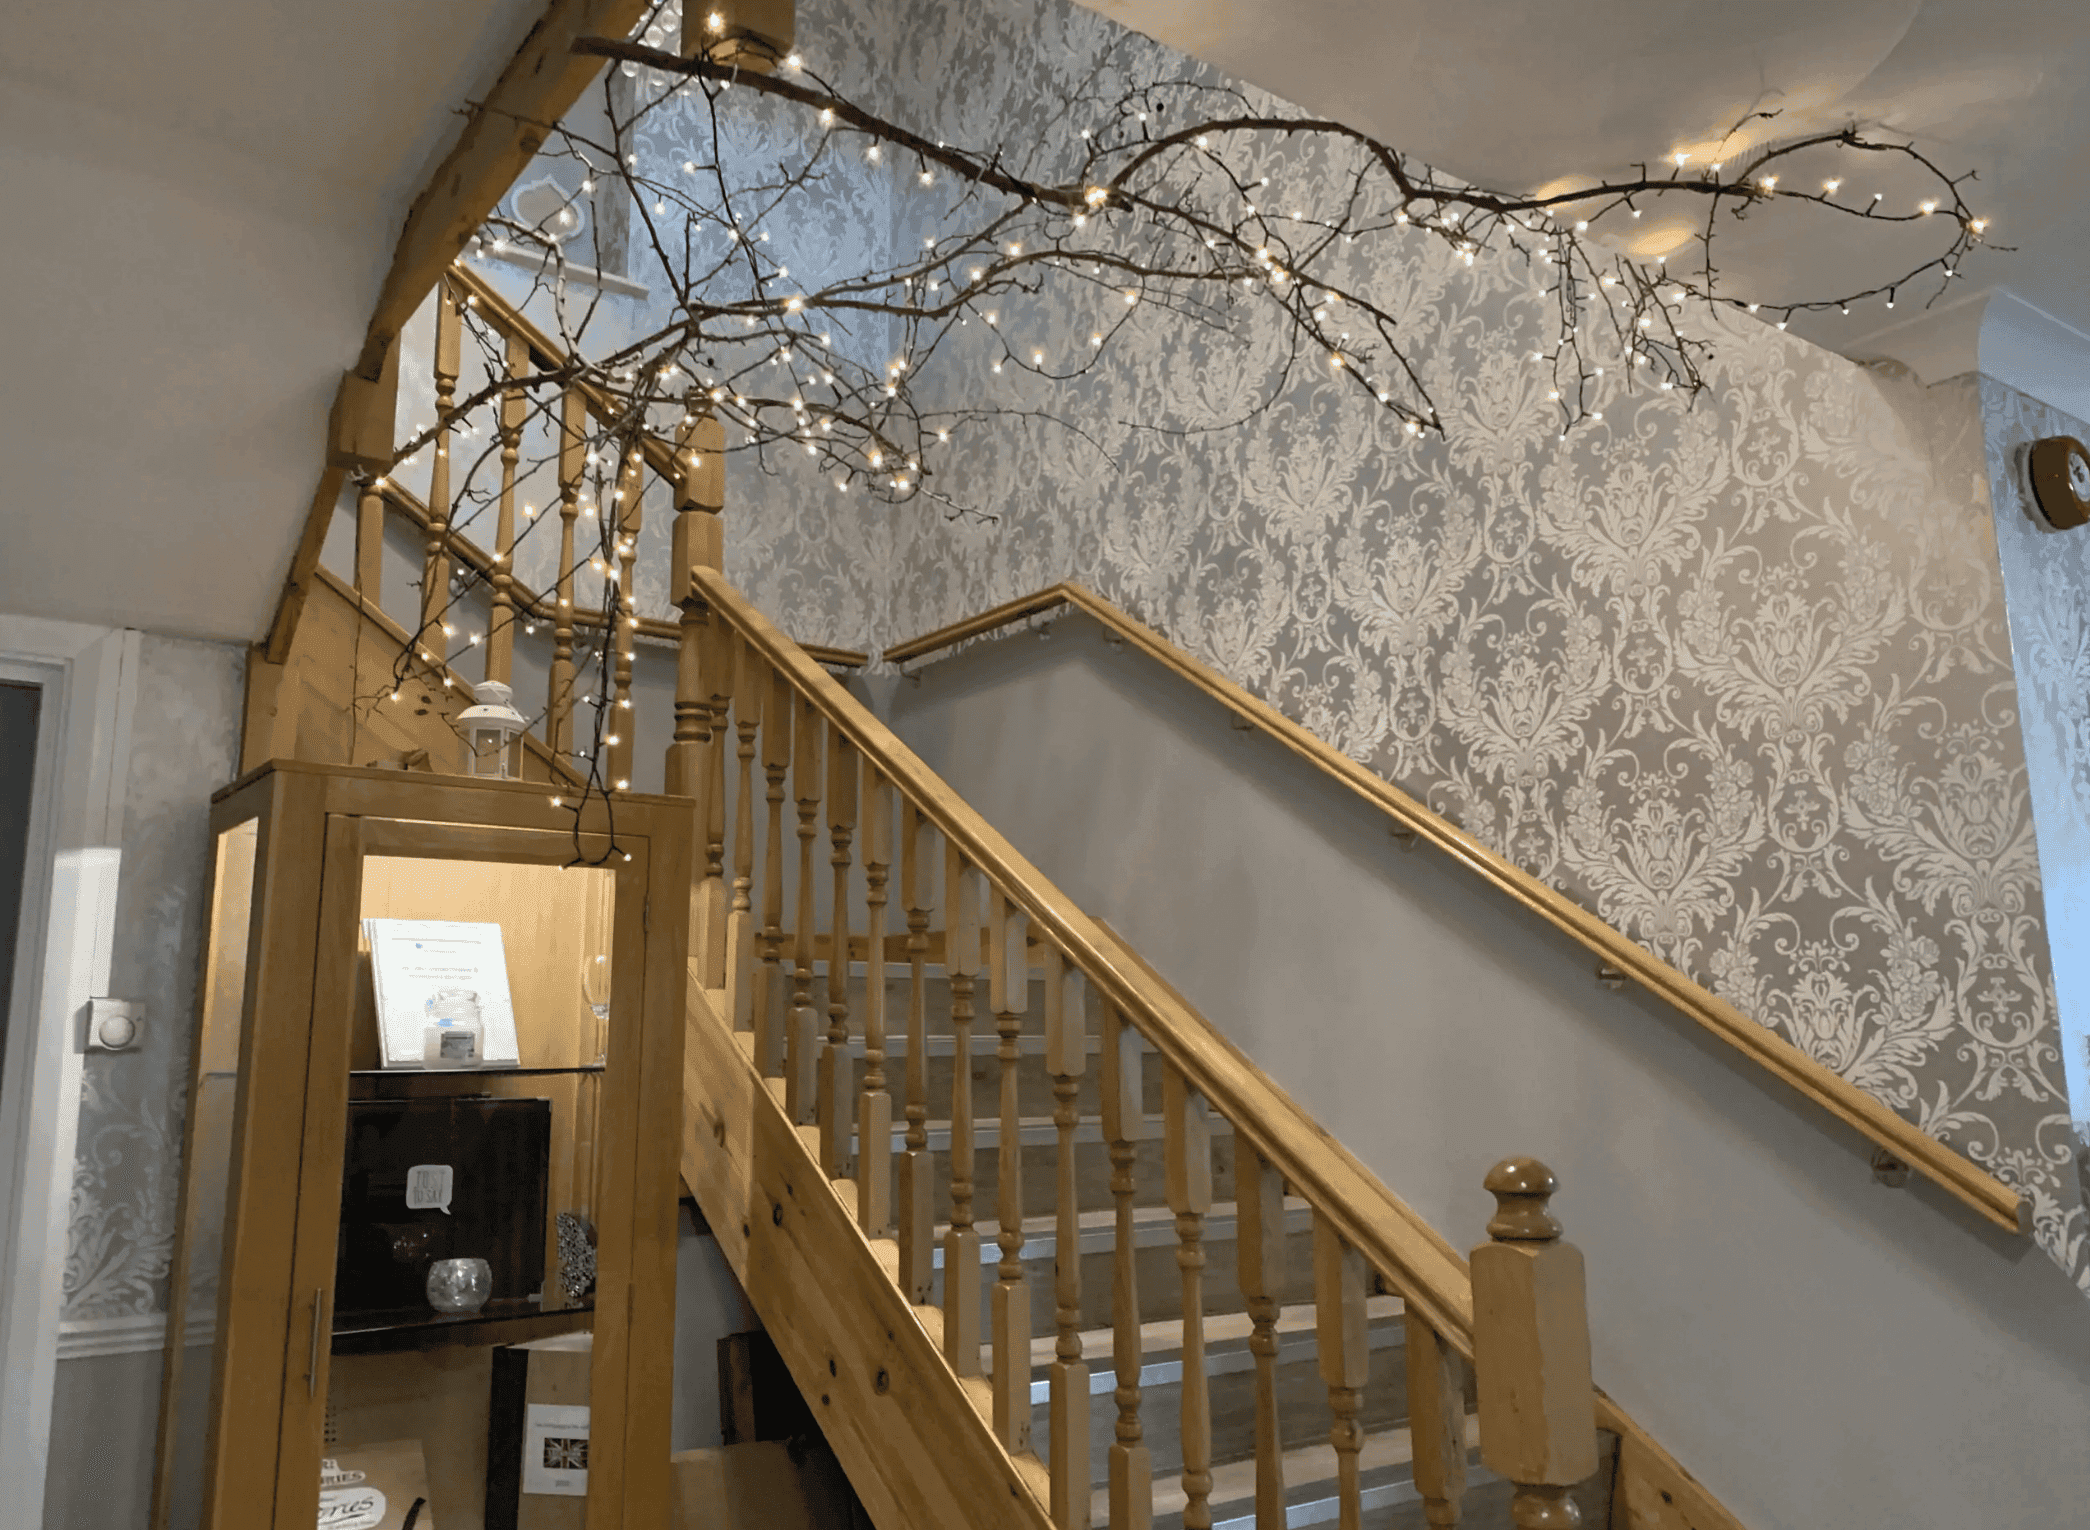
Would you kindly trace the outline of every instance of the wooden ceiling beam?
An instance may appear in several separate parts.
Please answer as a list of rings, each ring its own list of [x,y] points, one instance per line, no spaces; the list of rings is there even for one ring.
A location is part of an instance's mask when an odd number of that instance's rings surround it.
[[[572,44],[582,36],[626,36],[646,9],[646,0],[550,0],[545,12],[485,98],[473,108],[460,138],[411,206],[376,305],[355,371],[376,382],[402,328],[572,105],[599,73],[603,59],[574,54]]]

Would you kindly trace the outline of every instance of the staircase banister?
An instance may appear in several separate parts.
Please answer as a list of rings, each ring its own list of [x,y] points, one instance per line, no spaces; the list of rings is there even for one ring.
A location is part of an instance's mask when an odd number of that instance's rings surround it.
[[[1110,932],[1083,912],[818,664],[766,619],[718,571],[697,567],[690,573],[695,589],[925,816],[1062,950],[1236,1131],[1244,1133],[1302,1195],[1336,1221],[1344,1236],[1463,1352],[1471,1353],[1471,1293],[1465,1263],[1452,1248],[1337,1144],[1240,1052],[1203,1021]]]
[[[1106,599],[1077,583],[1063,582],[883,650],[883,659],[903,664],[1053,610],[1076,608],[1279,744],[1382,810],[1405,833],[1427,841],[1486,882],[1584,946],[1624,977],[1632,979],[1861,1134],[1884,1153],[1918,1171],[1991,1223],[2023,1236],[2031,1233],[2031,1203],[2024,1196],[1777,1034],[1659,958],[1566,895],[1541,881]]]
[[[492,284],[461,260],[451,266],[450,279],[473,300],[472,308],[499,332],[527,343],[534,356],[547,362],[549,371],[571,365],[572,357],[503,296]],[[577,379],[564,384],[582,398],[592,416],[605,423],[616,423],[624,414],[614,397],[593,383]],[[640,436],[639,444],[647,467],[672,483],[679,477],[672,444],[648,431]]]
[[[420,497],[388,477],[377,490],[387,503],[425,533],[432,519]],[[447,545],[459,561],[483,577],[490,577],[496,567],[493,557],[469,538],[454,530],[448,532]],[[840,647],[801,642],[799,646],[823,666],[838,669],[864,668],[870,661],[865,653]],[[516,605],[530,620],[549,622],[555,618],[552,598],[517,581],[511,585]],[[641,616],[636,618],[636,636],[671,645],[679,640],[679,628],[676,620]],[[570,616],[577,628],[600,629],[606,621],[600,608],[576,607]]]

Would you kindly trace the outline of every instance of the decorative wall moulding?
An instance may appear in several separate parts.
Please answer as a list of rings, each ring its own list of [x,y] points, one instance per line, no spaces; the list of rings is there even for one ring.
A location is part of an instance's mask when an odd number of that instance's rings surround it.
[[[2053,436],[2034,441],[2028,453],[2028,474],[2034,499],[2046,521],[2057,530],[2071,530],[2090,522],[2090,453],[2081,441],[2069,436]]]

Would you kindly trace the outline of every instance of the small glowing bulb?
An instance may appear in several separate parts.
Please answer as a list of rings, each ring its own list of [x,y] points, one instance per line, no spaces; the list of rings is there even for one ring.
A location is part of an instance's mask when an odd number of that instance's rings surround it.
[[[1823,186],[1824,191],[1831,194],[1835,193],[1840,187],[1842,183],[1840,179],[1833,178],[1824,181]]]
[[[1924,215],[1929,215],[1935,212],[1938,205],[1937,200],[1925,200],[1920,205],[1920,212]]]
[[[804,62],[802,56],[795,52],[788,55],[785,61],[787,68],[795,71],[804,69]]]
[[[881,146],[874,144],[867,149],[867,159],[874,164],[880,162],[882,155]]]
[[[712,11],[707,17],[706,22],[707,30],[716,33],[723,32],[725,25],[725,19],[719,11]]]

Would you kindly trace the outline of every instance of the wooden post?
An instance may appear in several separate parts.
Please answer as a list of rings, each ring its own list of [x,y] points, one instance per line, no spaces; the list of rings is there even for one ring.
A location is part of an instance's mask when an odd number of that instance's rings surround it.
[[[1256,1519],[1258,1530],[1284,1530],[1286,1518],[1281,1436],[1278,1417],[1277,1362],[1279,1346],[1275,1330],[1285,1281],[1286,1234],[1282,1174],[1253,1148],[1245,1135],[1235,1134],[1235,1177],[1238,1220],[1236,1242],[1238,1283],[1251,1324],[1249,1347],[1256,1369],[1255,1407]]]
[[[1423,1499],[1425,1523],[1433,1527],[1455,1527],[1461,1519],[1467,1471],[1463,1361],[1411,1304],[1405,1311],[1405,1365],[1414,1484]]]
[[[560,542],[555,588],[553,657],[550,663],[546,723],[546,742],[555,759],[571,765],[573,754],[572,727],[576,527],[586,447],[586,405],[578,391],[569,389],[562,396],[558,463]]]
[[[355,555],[355,588],[371,604],[379,604],[381,596],[382,558],[385,508],[383,493],[374,477],[361,482],[358,495]]]
[[[730,899],[724,875],[726,711],[738,676],[722,650],[718,662],[705,671],[708,681],[695,701],[711,713],[710,745],[690,768],[706,776],[712,787],[697,821],[704,845],[692,915],[691,956],[702,987],[723,989],[727,983],[727,927]],[[676,512],[671,557],[676,568],[685,571],[694,565],[717,570],[723,566],[724,427],[715,416],[693,404],[683,414],[676,429],[675,470],[671,477]],[[642,486],[643,456],[634,452],[628,493],[635,504]]]
[[[1020,1254],[1024,1239],[1020,1094],[1020,1039],[1029,986],[1027,946],[1028,915],[1010,905],[1000,889],[989,886],[989,1002],[997,1020],[1000,1105],[997,1144],[996,1216],[1001,1257],[992,1294],[991,1333],[993,1360],[993,1427],[1007,1449],[1016,1454],[1029,1450],[1031,1434],[1030,1373],[1030,1291]]]
[[[613,553],[616,561],[616,599],[606,605],[604,640],[614,644],[613,688],[606,734],[607,788],[630,791],[636,722],[631,696],[635,636],[634,571],[637,542],[643,527],[643,457],[636,440],[627,444],[609,511],[614,517]],[[710,679],[718,661],[708,653],[690,667],[696,701],[705,715],[694,731],[691,756],[708,775],[709,756],[718,732],[709,704]],[[699,647],[717,647],[708,641],[706,607],[699,601],[694,608],[684,606],[686,626],[694,616]],[[671,794],[701,798],[706,781],[685,776],[666,790]],[[681,673],[678,668],[677,712],[683,708]],[[708,823],[708,809],[699,809],[698,824]],[[678,749],[670,759],[680,762],[683,754]]]
[[[515,541],[515,488],[521,436],[530,400],[519,387],[510,387],[499,399],[500,480],[491,578],[490,608],[484,678],[506,684],[512,681],[516,610],[514,593],[513,552]],[[510,381],[529,372],[529,347],[522,339],[510,336],[505,357],[506,376]]]
[[[1499,1205],[1488,1227],[1490,1239],[1472,1252],[1475,1358],[1483,1458],[1488,1467],[1515,1485],[1511,1521],[1521,1530],[1562,1530],[1582,1523],[1567,1490],[1595,1473],[1597,1456],[1584,1266],[1580,1250],[1561,1240],[1561,1228],[1547,1208],[1558,1182],[1546,1166],[1533,1158],[1511,1158],[1495,1165],[1484,1183]]]
[[[899,1280],[911,1304],[927,1303],[932,1298],[934,1241],[933,1156],[928,1152],[926,972],[927,933],[937,901],[937,874],[941,858],[938,832],[911,801],[901,807],[902,898],[907,919],[910,980],[905,1104],[906,1134],[897,1187]],[[954,1068],[968,1064],[954,1054]]]
[[[738,773],[736,790],[733,853],[734,874],[725,940],[726,956],[723,978],[729,1018],[737,1031],[754,1031],[754,939],[753,882],[756,826],[754,800],[754,762],[764,696],[769,691],[761,657],[750,643],[734,636],[735,673],[732,710],[737,734]],[[723,815],[722,783],[714,783],[720,800],[714,808],[715,816]],[[714,753],[723,762],[723,748]]]
[[[971,1044],[975,986],[981,967],[980,908],[985,889],[981,872],[964,864],[955,844],[946,843],[946,966],[951,992],[954,1067],[952,1072],[950,1162],[952,1210],[944,1257],[945,1357],[960,1377],[978,1377],[981,1365],[980,1248],[973,1207],[976,1164]]]
[[[859,756],[854,745],[838,726],[826,726],[828,775],[826,807],[831,847],[831,924],[827,979],[827,1042],[821,1053],[817,1111],[822,1165],[832,1179],[851,1178],[854,1163],[850,1151],[854,1113],[853,1065],[849,1051],[850,1011],[848,991],[852,845],[858,816]]]
[[[813,996],[815,949],[814,841],[817,837],[823,775],[821,744],[825,729],[819,713],[805,697],[796,701],[792,777],[798,815],[799,865],[793,943],[793,995],[785,1049],[786,1106],[795,1124],[811,1124],[816,1118],[819,1093],[820,1061],[818,1015]]]
[[[859,1224],[868,1237],[884,1236],[890,1223],[892,1113],[886,1066],[885,917],[890,864],[893,804],[890,786],[871,761],[864,761],[862,853],[867,893],[866,944],[866,984],[864,1008],[865,1071],[857,1107],[857,1170]]]
[[[1086,977],[1078,970],[1067,971],[1059,949],[1048,940],[1044,946],[1045,1070],[1053,1077],[1058,1151],[1055,1247],[1055,1360],[1049,1372],[1051,1488],[1051,1514],[1059,1530],[1086,1530],[1090,1522],[1090,1416],[1089,1367],[1084,1363],[1081,1336],[1081,1237],[1075,1143],[1079,1089],[1087,1058]]]
[[[784,889],[783,806],[785,798],[785,778],[791,762],[792,722],[792,693],[787,678],[779,671],[767,672],[762,727],[762,753],[766,785],[767,827],[764,858],[761,973],[756,989],[754,1021],[758,1067],[765,1077],[778,1076],[783,1066],[784,1038],[789,1001],[782,964],[784,933],[781,925]]]
[[[1117,1417],[1108,1459],[1110,1530],[1148,1530],[1152,1520],[1151,1449],[1145,1445],[1139,1414],[1142,1347],[1135,1216],[1137,1143],[1146,1135],[1142,1039],[1114,1005],[1105,1005],[1101,1059],[1101,1127],[1108,1145],[1115,1212],[1112,1296],[1114,1395]]]
[[[1339,1530],[1362,1530],[1360,1456],[1365,1434],[1359,1421],[1369,1364],[1366,1272],[1362,1257],[1317,1211],[1314,1226],[1316,1345],[1322,1378],[1328,1389],[1332,1419],[1330,1438],[1337,1457]]]
[[[448,662],[447,644],[431,640],[431,633],[440,638],[442,619],[449,600],[450,557],[448,547],[451,507],[450,427],[448,417],[454,402],[461,361],[461,315],[448,280],[439,283],[435,298],[435,334],[433,364],[437,419],[428,503],[429,523],[426,535],[421,610],[421,643],[440,662]]]
[[[1164,1064],[1163,1084],[1167,1201],[1176,1218],[1177,1259],[1181,1280],[1182,1325],[1180,1415],[1185,1504],[1182,1523],[1186,1530],[1211,1530],[1211,1424],[1203,1326],[1203,1220],[1212,1205],[1211,1136],[1207,1103],[1175,1067]]]

